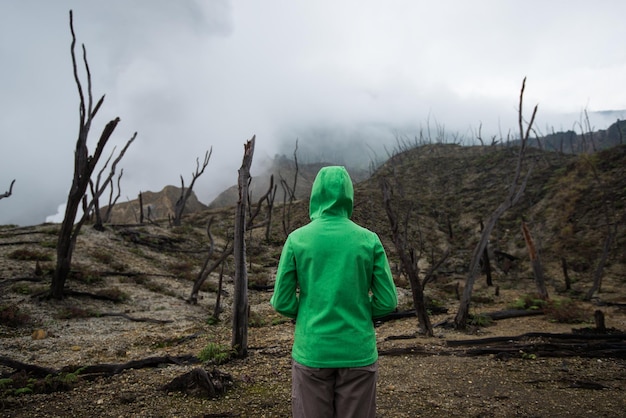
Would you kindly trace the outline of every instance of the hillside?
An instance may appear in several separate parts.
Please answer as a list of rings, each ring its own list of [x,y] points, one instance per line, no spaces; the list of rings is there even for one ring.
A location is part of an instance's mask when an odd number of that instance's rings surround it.
[[[0,228],[0,361],[8,358],[28,364],[70,370],[93,364],[120,364],[150,358],[164,358],[159,367],[131,369],[111,376],[97,373],[64,375],[63,386],[53,379],[38,387],[25,375],[13,376],[11,366],[0,365],[0,412],[7,417],[60,416],[289,416],[290,359],[293,324],[273,312],[268,302],[285,233],[307,222],[308,202],[304,193],[290,208],[277,201],[268,240],[265,228],[256,228],[247,235],[250,311],[249,358],[205,366],[231,374],[235,385],[225,396],[212,400],[161,388],[175,377],[199,365],[191,362],[164,364],[181,356],[197,355],[208,346],[229,347],[233,281],[232,257],[224,266],[219,321],[208,320],[215,310],[220,269],[216,269],[202,286],[197,306],[186,302],[208,252],[207,222],[213,218],[211,231],[216,247],[211,259],[216,260],[232,239],[234,207],[202,208],[186,214],[181,227],[169,227],[166,218],[142,225],[116,222],[100,232],[86,225],[78,238],[68,290],[74,292],[62,301],[44,299],[53,271],[58,224]],[[593,327],[593,311],[603,311],[608,329],[622,336],[626,328],[626,233],[626,145],[589,155],[569,155],[530,148],[523,172],[532,166],[525,194],[519,203],[504,214],[490,238],[490,252],[509,254],[513,259],[493,257],[493,287],[480,277],[475,287],[471,313],[476,316],[517,306],[535,293],[532,271],[521,229],[522,218],[529,225],[543,264],[554,311],[550,314],[471,324],[466,332],[438,325],[435,339],[417,335],[417,320],[411,316],[382,323],[377,328],[381,367],[378,400],[381,417],[549,416],[620,416],[626,407],[623,350],[592,355],[580,354],[581,342],[572,342],[567,350],[555,352],[551,342],[535,336],[516,345],[512,338],[497,354],[474,355],[493,346],[454,346],[476,338],[519,336],[529,332],[562,333]],[[411,291],[399,266],[382,202],[380,183],[384,177],[393,187],[393,207],[407,220],[408,244],[413,248],[422,274],[449,249],[449,255],[425,289],[435,325],[451,320],[458,306],[457,291],[463,284],[474,245],[480,236],[480,226],[505,197],[517,157],[516,147],[464,147],[453,145],[430,145],[404,150],[363,181],[356,182],[354,220],[378,232],[388,252],[398,290],[401,312],[411,308]],[[581,299],[590,287],[607,234],[606,219],[615,234],[605,266],[601,291],[588,303]],[[565,291],[562,263],[565,258],[572,287]],[[179,197],[174,189],[169,200]]]
[[[143,214],[145,221],[156,220],[166,220],[175,213],[175,207],[176,203],[181,196],[181,188],[175,186],[167,185],[159,192],[146,191],[141,193],[141,197],[143,205]],[[123,224],[138,223],[141,215],[139,202],[139,198],[132,200],[115,204],[111,212],[111,223],[118,224]],[[187,214],[206,210],[208,207],[200,202],[193,191],[185,206],[184,214]],[[106,211],[108,207],[103,207],[102,212]]]

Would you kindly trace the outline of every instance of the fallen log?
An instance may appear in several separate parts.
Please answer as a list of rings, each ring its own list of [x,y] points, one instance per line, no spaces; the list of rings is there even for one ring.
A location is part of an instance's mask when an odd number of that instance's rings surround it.
[[[488,344],[500,342],[508,342],[524,340],[536,338],[570,340],[587,340],[585,341],[601,340],[622,341],[626,340],[626,334],[610,334],[606,335],[598,334],[577,334],[555,333],[531,332],[515,336],[510,336],[492,337],[476,339],[460,340],[450,340],[446,341],[446,345],[453,347],[464,346]]]
[[[113,363],[109,364],[106,363],[86,366],[74,365],[66,366],[60,369],[55,369],[21,362],[4,356],[0,356],[0,365],[13,369],[16,372],[24,371],[30,373],[36,377],[57,376],[62,374],[75,373],[81,376],[91,375],[106,376],[112,376],[120,373],[125,370],[153,367],[157,367],[164,364],[195,364],[201,362],[198,358],[192,355],[184,355],[180,356],[159,356],[130,361],[126,363],[117,364]]]
[[[509,336],[467,340],[456,340],[446,341],[447,346],[451,347],[474,346],[464,351],[463,355],[473,356],[488,355],[494,355],[499,358],[534,356],[541,357],[573,357],[600,358],[626,358],[626,334],[563,334],[541,333],[528,333],[517,336]]]

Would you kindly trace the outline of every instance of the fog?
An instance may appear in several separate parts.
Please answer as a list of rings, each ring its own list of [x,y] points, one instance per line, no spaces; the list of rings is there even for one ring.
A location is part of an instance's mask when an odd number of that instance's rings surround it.
[[[214,153],[204,174],[193,187],[200,201],[208,204],[220,191],[236,182],[245,142],[256,134],[253,176],[277,154],[292,155],[297,140],[304,160],[322,159],[363,165],[402,138],[443,131],[470,144],[481,125],[483,136],[516,134],[519,91],[523,78],[527,76],[526,112],[539,103],[537,126],[542,131],[574,129],[584,110],[589,112],[594,129],[604,129],[626,110],[626,50],[615,46],[626,38],[625,3],[618,1],[453,1],[441,2],[364,0],[295,2],[286,0],[243,1],[92,0],[0,1],[0,193],[16,180],[11,197],[0,200],[0,224],[30,225],[43,222],[65,203],[73,175],[73,157],[79,122],[79,99],[72,72],[70,50],[69,9],[73,10],[78,47],[84,43],[92,77],[94,99],[107,96],[92,128],[88,149],[93,152],[103,126],[116,116],[122,118],[102,158],[106,159],[115,146],[117,153],[135,132],[139,133],[118,167],[124,169],[120,201],[135,199],[140,191],[158,191],[168,184],[179,186],[181,174],[188,185],[198,160],[212,147]],[[596,111],[617,110],[606,118]]]

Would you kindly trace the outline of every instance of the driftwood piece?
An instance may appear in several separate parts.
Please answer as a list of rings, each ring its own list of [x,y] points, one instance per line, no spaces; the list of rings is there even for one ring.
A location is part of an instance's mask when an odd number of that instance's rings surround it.
[[[201,397],[214,398],[222,394],[233,385],[233,380],[231,375],[215,369],[208,371],[202,368],[194,368],[194,369],[175,378],[170,382],[161,388],[165,391],[181,391],[192,395]]]

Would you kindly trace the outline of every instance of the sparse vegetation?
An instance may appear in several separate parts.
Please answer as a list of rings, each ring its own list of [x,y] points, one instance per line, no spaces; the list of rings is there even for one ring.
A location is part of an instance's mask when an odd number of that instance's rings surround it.
[[[8,254],[8,258],[15,260],[24,261],[51,261],[52,259],[51,255],[40,251],[27,248],[21,248],[14,251]]]
[[[39,391],[36,381],[0,382],[0,394],[12,409],[26,411],[44,404],[61,408],[70,403],[94,412],[99,399],[118,416],[125,416],[141,402],[150,410],[174,415],[173,408],[194,407],[192,415],[230,412],[244,416],[252,410],[286,417],[289,403],[289,378],[292,321],[273,312],[267,302],[272,292],[256,290],[255,286],[271,285],[284,237],[277,217],[272,241],[265,241],[260,231],[245,234],[252,242],[248,253],[250,309],[251,358],[233,361],[230,351],[230,311],[232,300],[232,256],[226,257],[219,321],[213,316],[219,268],[205,280],[197,306],[190,306],[180,299],[192,288],[185,275],[200,268],[206,257],[206,227],[209,217],[215,216],[213,232],[217,250],[210,260],[215,262],[232,240],[233,208],[194,213],[176,230],[165,223],[106,228],[110,238],[104,246],[88,228],[79,237],[70,289],[84,294],[60,303],[36,297],[49,283],[51,261],[39,262],[45,274],[32,276],[36,262],[12,259],[8,255],[20,247],[46,254],[40,235],[53,228],[49,225],[9,230],[2,228],[0,259],[3,279],[12,279],[0,289],[2,310],[9,306],[10,317],[23,317],[14,328],[0,322],[1,338],[21,337],[7,344],[0,341],[8,356],[19,358],[27,345],[39,364],[133,361],[140,357],[203,353],[203,359],[233,373],[236,384],[230,397],[201,405],[190,397],[144,395],[163,382],[161,371],[128,371],[127,380],[95,379],[88,384],[77,374],[70,401],[51,394],[44,398],[25,396]],[[468,405],[487,416],[494,411],[475,406],[483,401],[498,402],[479,382],[505,382],[497,387],[522,414],[530,415],[555,409],[531,410],[516,391],[538,380],[536,375],[570,365],[567,377],[605,382],[610,387],[595,394],[595,398],[614,396],[623,386],[623,381],[615,378],[618,362],[576,358],[553,360],[531,347],[479,359],[440,355],[450,349],[445,344],[456,339],[500,337],[536,331],[570,333],[574,323],[590,323],[592,303],[580,300],[590,285],[595,262],[589,252],[598,251],[592,226],[595,208],[586,204],[586,190],[568,186],[570,181],[582,181],[576,176],[546,185],[573,156],[560,156],[545,166],[537,165],[520,206],[506,213],[493,231],[489,246],[514,258],[492,260],[494,287],[485,286],[484,275],[477,280],[469,329],[474,336],[442,326],[458,306],[458,284],[466,273],[471,249],[479,237],[477,215],[499,201],[498,179],[507,175],[514,153],[510,152],[484,160],[489,164],[477,168],[474,157],[503,151],[497,147],[481,149],[430,146],[410,151],[396,170],[408,196],[419,195],[421,226],[410,225],[408,239],[425,241],[431,249],[415,259],[422,274],[429,271],[447,243],[451,243],[451,254],[425,289],[428,313],[436,324],[434,340],[415,334],[415,316],[377,324],[380,352],[405,349],[409,354],[400,356],[382,354],[379,401],[385,417],[410,411],[420,382],[430,378],[426,393],[437,405],[420,403],[419,409],[434,417],[450,402],[459,410]],[[408,284],[398,269],[398,259],[390,243],[375,177],[355,185],[355,221],[367,220],[367,226],[378,232],[389,256],[401,298],[400,313],[413,310]],[[520,230],[522,215],[541,231],[541,256],[550,279],[551,301],[542,301],[534,293],[526,249]],[[607,264],[607,275],[599,296],[600,301],[620,301],[624,294],[624,254],[613,250]],[[540,401],[580,399],[562,380],[555,379],[541,383],[547,390],[535,393]],[[579,209],[569,212],[571,220],[549,210],[559,197],[555,190],[566,188]],[[456,397],[459,369],[472,376],[477,397]],[[304,197],[291,207],[293,228],[308,222],[308,202]],[[490,313],[512,309],[533,311],[528,318],[491,320]],[[622,321],[621,310],[604,309],[609,329]],[[617,178],[614,194],[626,202],[626,176]],[[572,289],[564,289],[560,261],[565,256]],[[30,340],[34,322],[44,331],[42,340]],[[570,240],[567,249],[560,246],[560,230],[567,231]],[[624,237],[617,236],[614,248],[623,249]],[[118,303],[91,298],[87,294],[104,296]],[[272,389],[273,398],[267,399],[260,393]],[[417,375],[407,380],[408,368]],[[419,158],[418,164],[407,164],[413,158]],[[155,321],[144,325],[133,320]],[[448,308],[446,315],[434,308]]]
[[[200,360],[206,363],[210,363],[218,365],[224,363],[230,359],[233,354],[232,349],[228,346],[216,343],[211,342],[206,345],[201,351],[198,356]]]
[[[111,287],[96,291],[96,295],[104,297],[110,300],[118,303],[126,301],[130,298],[128,294],[122,291],[117,287]]]
[[[561,298],[548,301],[543,308],[547,319],[553,321],[560,323],[573,324],[585,323],[591,321],[593,317],[592,313],[579,302],[568,298]]]
[[[534,294],[526,294],[511,303],[510,307],[514,309],[535,310],[543,309],[547,305],[547,301]]]

